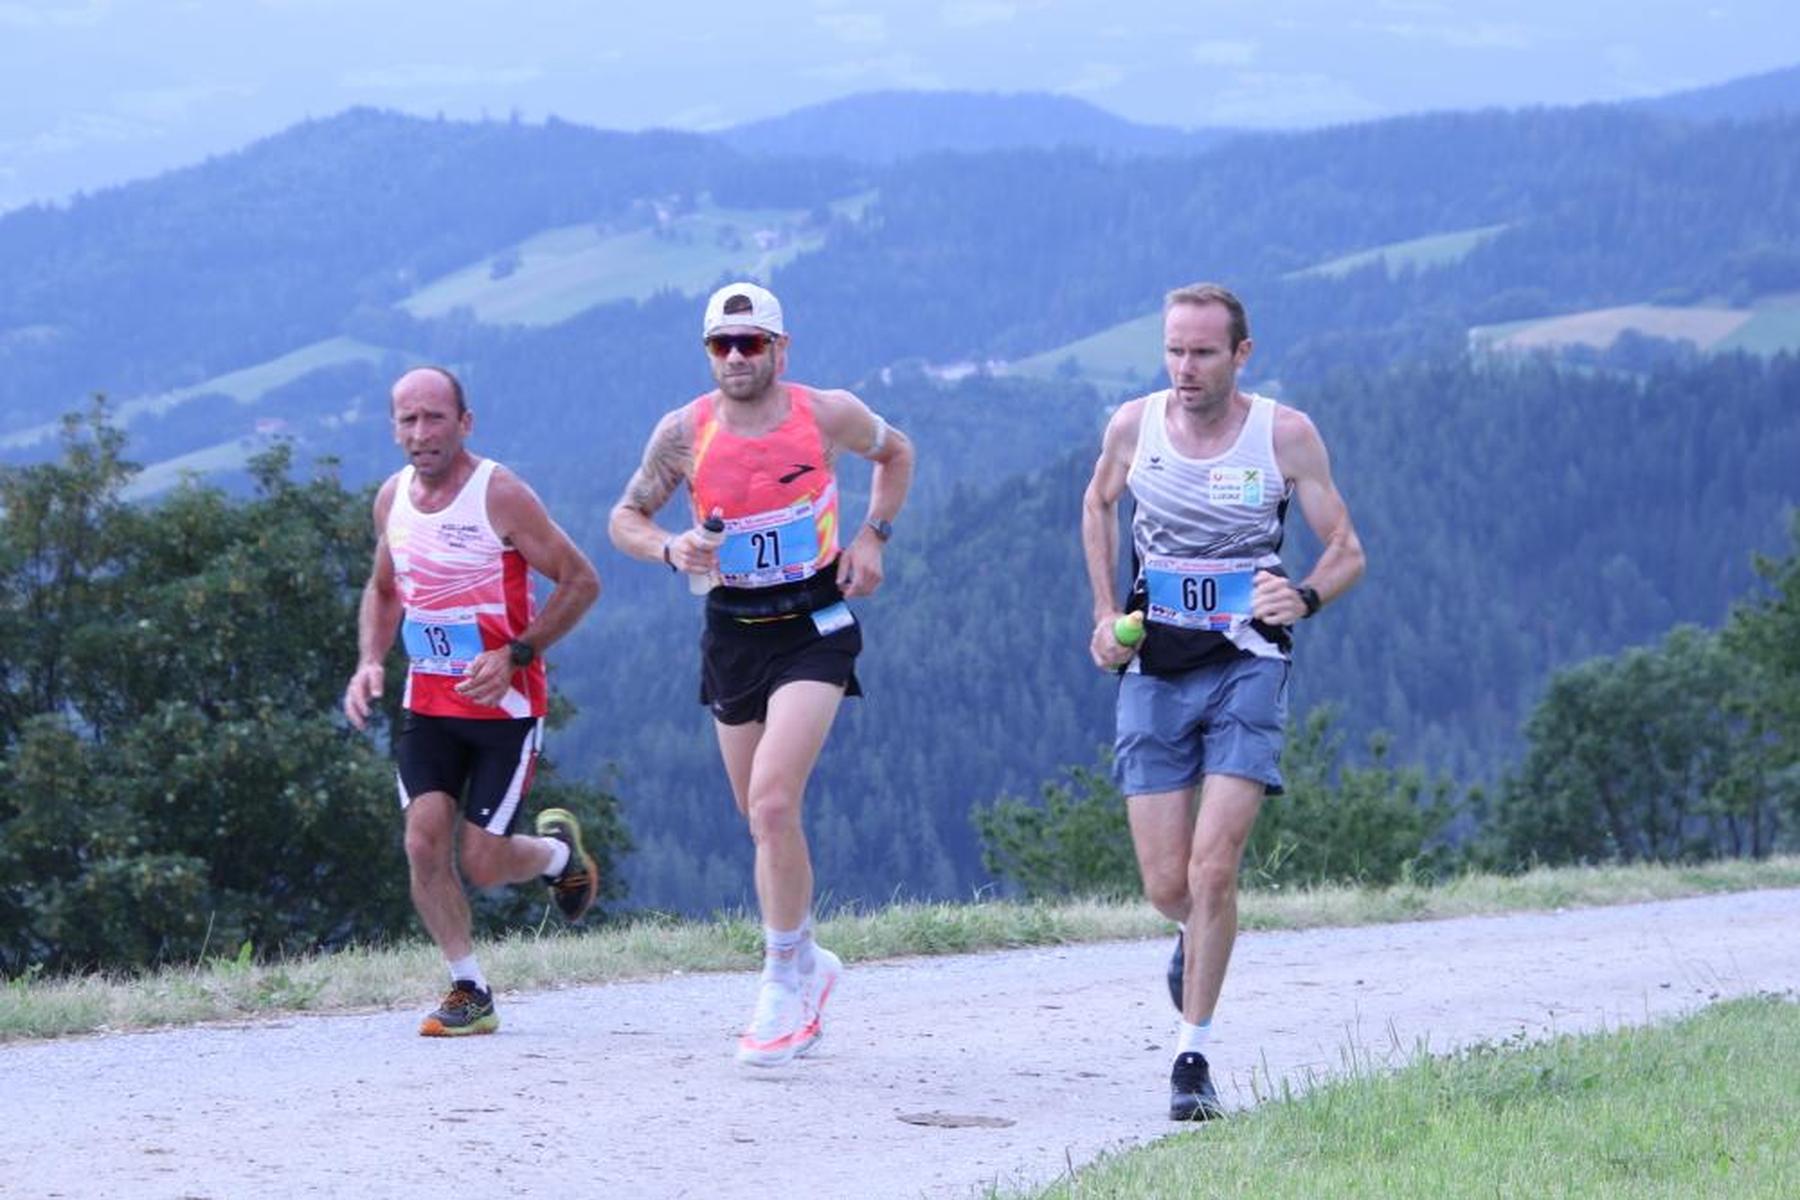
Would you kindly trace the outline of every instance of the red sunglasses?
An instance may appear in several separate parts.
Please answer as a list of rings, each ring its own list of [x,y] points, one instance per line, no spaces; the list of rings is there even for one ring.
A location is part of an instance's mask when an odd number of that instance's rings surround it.
[[[755,357],[765,352],[776,339],[773,335],[766,333],[746,334],[716,334],[705,337],[704,342],[710,354],[717,359],[727,358],[734,349],[746,358]]]

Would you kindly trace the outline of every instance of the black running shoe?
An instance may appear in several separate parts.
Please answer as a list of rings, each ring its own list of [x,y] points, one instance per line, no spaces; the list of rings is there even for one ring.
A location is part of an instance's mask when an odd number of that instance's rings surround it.
[[[424,1018],[420,1027],[420,1036],[449,1037],[495,1033],[499,1024],[490,992],[467,980],[455,980],[446,998],[437,1010]]]
[[[1195,1051],[1177,1055],[1171,1075],[1170,1119],[1178,1121],[1204,1121],[1223,1117],[1223,1110],[1211,1080],[1207,1061],[1203,1055]]]
[[[566,867],[548,883],[555,903],[566,920],[576,922],[587,912],[597,895],[598,875],[595,860],[584,850],[578,821],[571,812],[560,808],[548,808],[537,815],[535,826],[538,835],[559,840],[569,846],[570,852]]]
[[[1170,960],[1167,973],[1167,979],[1171,1000],[1178,1014],[1183,1011],[1183,981],[1185,965],[1184,942],[1184,931],[1178,931],[1177,942]]]

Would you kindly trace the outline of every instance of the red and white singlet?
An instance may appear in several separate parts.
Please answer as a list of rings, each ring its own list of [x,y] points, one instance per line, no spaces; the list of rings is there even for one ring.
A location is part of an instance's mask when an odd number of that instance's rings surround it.
[[[510,688],[496,707],[472,703],[454,690],[474,658],[483,651],[508,646],[528,625],[534,613],[528,566],[522,554],[505,544],[488,519],[487,490],[497,462],[484,458],[452,502],[439,512],[420,512],[409,499],[415,471],[409,464],[400,474],[385,532],[404,609],[402,637],[410,662],[403,707],[420,715],[489,719],[543,717],[547,708],[547,682],[542,658],[513,673]]]

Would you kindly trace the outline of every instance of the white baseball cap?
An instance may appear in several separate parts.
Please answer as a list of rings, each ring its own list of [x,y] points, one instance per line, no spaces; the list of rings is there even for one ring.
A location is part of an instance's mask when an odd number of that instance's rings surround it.
[[[703,337],[707,337],[722,328],[744,326],[759,328],[776,335],[785,335],[782,310],[779,302],[771,292],[753,283],[735,282],[714,291],[707,304],[703,324]]]

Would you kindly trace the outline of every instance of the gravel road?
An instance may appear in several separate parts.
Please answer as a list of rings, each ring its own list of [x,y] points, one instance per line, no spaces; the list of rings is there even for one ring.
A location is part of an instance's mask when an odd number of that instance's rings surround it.
[[[1106,1150],[1163,1136],[1174,1019],[1161,976],[1170,944],[1160,940],[850,965],[828,1016],[829,1037],[814,1055],[778,1072],[746,1072],[731,1061],[735,1033],[753,998],[751,975],[700,975],[500,997],[501,1034],[455,1042],[415,1037],[418,1010],[286,1019],[0,1047],[0,1195],[35,1197],[476,1197],[518,1195],[693,1197],[969,1197],[988,1184],[1044,1182]],[[1414,1050],[1625,1025],[1674,1016],[1730,995],[1800,989],[1800,889],[1607,908],[1297,933],[1247,933],[1239,942],[1210,1053],[1228,1107],[1253,1104],[1252,1072],[1299,1081],[1340,1070],[1350,1048],[1393,1062]]]

